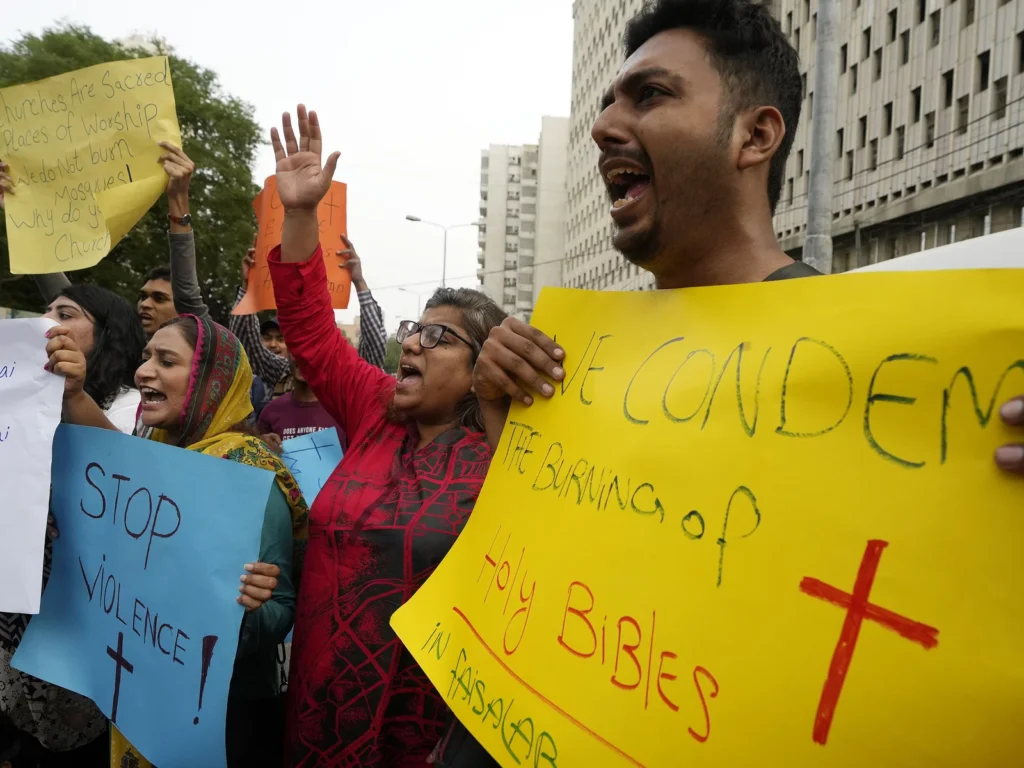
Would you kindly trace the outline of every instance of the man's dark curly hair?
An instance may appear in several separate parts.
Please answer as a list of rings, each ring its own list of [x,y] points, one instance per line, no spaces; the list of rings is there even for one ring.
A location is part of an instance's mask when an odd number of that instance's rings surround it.
[[[765,105],[779,109],[785,124],[785,135],[770,163],[767,192],[773,215],[781,194],[786,162],[792,146],[801,111],[802,89],[798,54],[788,41],[776,19],[771,15],[768,2],[753,2],[749,0],[649,0],[628,24],[623,38],[627,58],[652,37],[667,30],[683,28],[692,30],[706,40],[710,61],[722,78],[728,103],[724,104],[721,118],[727,124],[743,109]]]
[[[134,387],[134,375],[141,362],[141,355],[146,343],[145,336],[135,310],[126,300],[106,289],[91,284],[74,284],[63,289],[59,294],[79,304],[95,322],[93,351],[87,356],[87,372],[84,389],[101,408],[107,408],[122,389]]]

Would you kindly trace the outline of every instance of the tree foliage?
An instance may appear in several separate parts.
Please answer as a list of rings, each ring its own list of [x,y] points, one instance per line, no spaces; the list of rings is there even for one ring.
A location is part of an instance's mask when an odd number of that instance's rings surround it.
[[[234,300],[241,260],[252,238],[256,223],[251,203],[258,190],[250,171],[262,138],[251,105],[223,92],[216,74],[176,55],[158,41],[154,41],[159,53],[169,55],[178,119],[185,151],[197,166],[190,188],[190,205],[196,235],[197,263],[203,295],[214,316],[225,320]],[[86,27],[67,25],[44,31],[41,35],[26,35],[6,47],[0,47],[0,88],[16,85],[107,62],[155,55],[152,50],[128,49],[97,36]],[[168,263],[167,202],[163,197],[102,261],[94,268],[67,273],[72,282],[89,282],[111,289],[133,302],[150,268]],[[11,274],[5,226],[0,216],[0,305],[37,312],[43,302],[30,276]]]
[[[402,350],[401,344],[397,341],[396,337],[393,335],[388,338],[385,357],[384,366],[385,373],[396,374],[398,370],[399,362]]]

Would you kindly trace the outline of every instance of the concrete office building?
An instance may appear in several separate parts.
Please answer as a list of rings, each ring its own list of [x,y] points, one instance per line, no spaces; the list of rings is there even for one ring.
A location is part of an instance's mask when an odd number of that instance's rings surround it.
[[[482,152],[481,165],[479,252],[477,273],[481,286],[507,313],[528,321],[542,288],[547,285],[559,285],[562,280],[566,202],[565,185],[568,118],[543,117],[539,143],[531,145],[492,145]]]
[[[833,203],[834,271],[838,272],[944,244],[1022,225],[1024,186],[1024,0],[843,0],[841,8],[839,110],[832,156],[835,185]],[[642,0],[576,0],[569,152],[565,285],[598,289],[641,289],[654,286],[650,277],[626,262],[610,247],[612,228],[605,191],[596,168],[598,152],[589,135],[602,94],[622,63],[621,37],[626,23]],[[817,0],[777,0],[776,11],[784,30],[800,54],[805,97],[774,223],[781,246],[799,259],[806,230],[810,127],[814,78]]]
[[[840,38],[839,110],[832,155],[834,188],[833,207],[834,273],[954,242],[1022,225],[1024,191],[1024,0],[903,0],[878,3],[844,0]],[[781,0],[779,11],[783,28],[798,51],[806,84],[803,115],[787,167],[774,227],[784,249],[798,259],[805,235],[810,132],[816,40],[816,3],[809,0]]]
[[[626,23],[642,5],[642,0],[575,0],[573,5],[574,29],[572,87],[569,137],[567,186],[568,206],[565,245],[566,260],[563,270],[563,284],[570,287],[595,289],[628,290],[653,287],[653,277],[629,263],[611,246],[613,227],[609,212],[610,203],[597,167],[599,152],[591,137],[591,129],[597,116],[602,95],[613,80],[623,61],[622,36]]]

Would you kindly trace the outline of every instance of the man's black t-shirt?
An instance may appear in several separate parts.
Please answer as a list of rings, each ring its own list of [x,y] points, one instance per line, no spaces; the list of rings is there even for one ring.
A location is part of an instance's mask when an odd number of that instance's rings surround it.
[[[500,768],[500,764],[495,761],[453,714],[449,714],[449,725],[445,736],[440,742],[435,758],[435,764],[441,768]],[[770,274],[764,282],[822,275],[819,271],[801,262],[795,262]]]

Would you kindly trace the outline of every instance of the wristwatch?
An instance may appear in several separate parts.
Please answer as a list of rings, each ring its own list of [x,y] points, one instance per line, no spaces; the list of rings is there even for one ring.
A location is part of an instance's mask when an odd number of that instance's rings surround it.
[[[190,226],[191,224],[192,218],[190,213],[187,213],[180,217],[173,216],[175,215],[168,214],[168,219],[172,222],[179,225],[186,226]]]

